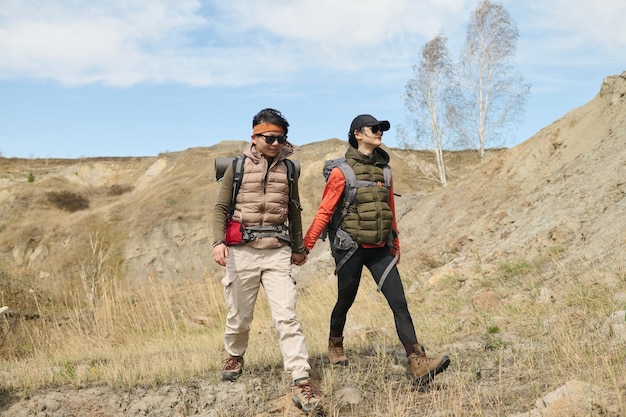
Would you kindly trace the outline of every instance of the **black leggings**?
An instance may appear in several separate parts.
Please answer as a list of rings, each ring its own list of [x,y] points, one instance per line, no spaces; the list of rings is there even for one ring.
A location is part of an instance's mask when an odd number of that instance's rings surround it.
[[[347,314],[356,297],[360,282],[363,266],[367,267],[377,284],[378,284],[385,269],[394,259],[388,246],[378,248],[365,248],[359,247],[337,273],[338,289],[338,298],[331,315],[330,326],[331,335],[338,336],[343,335]],[[397,267],[394,265],[387,276],[381,289],[393,313],[397,333],[401,343],[405,346],[417,344],[417,339],[412,319],[409,312],[403,287]],[[343,253],[339,253],[334,255],[336,264],[341,260]]]

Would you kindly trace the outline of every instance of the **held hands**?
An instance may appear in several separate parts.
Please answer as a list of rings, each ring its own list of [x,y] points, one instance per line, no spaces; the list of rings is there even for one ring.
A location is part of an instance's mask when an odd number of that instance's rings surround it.
[[[305,252],[301,253],[292,253],[291,260],[292,264],[297,265],[295,266],[300,266],[304,265],[307,261],[309,255]]]

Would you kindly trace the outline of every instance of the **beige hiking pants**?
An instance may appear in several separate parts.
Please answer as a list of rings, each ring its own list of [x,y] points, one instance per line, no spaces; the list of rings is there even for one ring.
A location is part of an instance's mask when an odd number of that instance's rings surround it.
[[[256,301],[262,284],[268,299],[272,315],[279,337],[279,347],[282,353],[285,370],[291,372],[293,380],[308,377],[310,368],[305,341],[300,321],[296,318],[296,287],[291,268],[291,250],[288,246],[276,249],[257,249],[246,246],[229,247],[229,256],[226,266],[226,275],[223,280],[225,300],[228,310],[224,340],[226,353],[235,356],[244,356],[248,345],[249,333]]]

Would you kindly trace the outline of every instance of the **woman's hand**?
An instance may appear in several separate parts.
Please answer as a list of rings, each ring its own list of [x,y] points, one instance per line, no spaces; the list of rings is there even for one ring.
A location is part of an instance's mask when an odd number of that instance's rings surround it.
[[[293,265],[301,266],[305,264],[307,262],[308,256],[306,252],[302,252],[304,253],[292,253],[291,260]]]

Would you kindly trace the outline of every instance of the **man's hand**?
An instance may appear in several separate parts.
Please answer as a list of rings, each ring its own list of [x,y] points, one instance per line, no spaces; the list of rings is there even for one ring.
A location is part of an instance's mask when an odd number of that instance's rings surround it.
[[[215,262],[222,266],[226,266],[226,261],[229,255],[228,247],[222,242],[213,247],[213,257]]]

